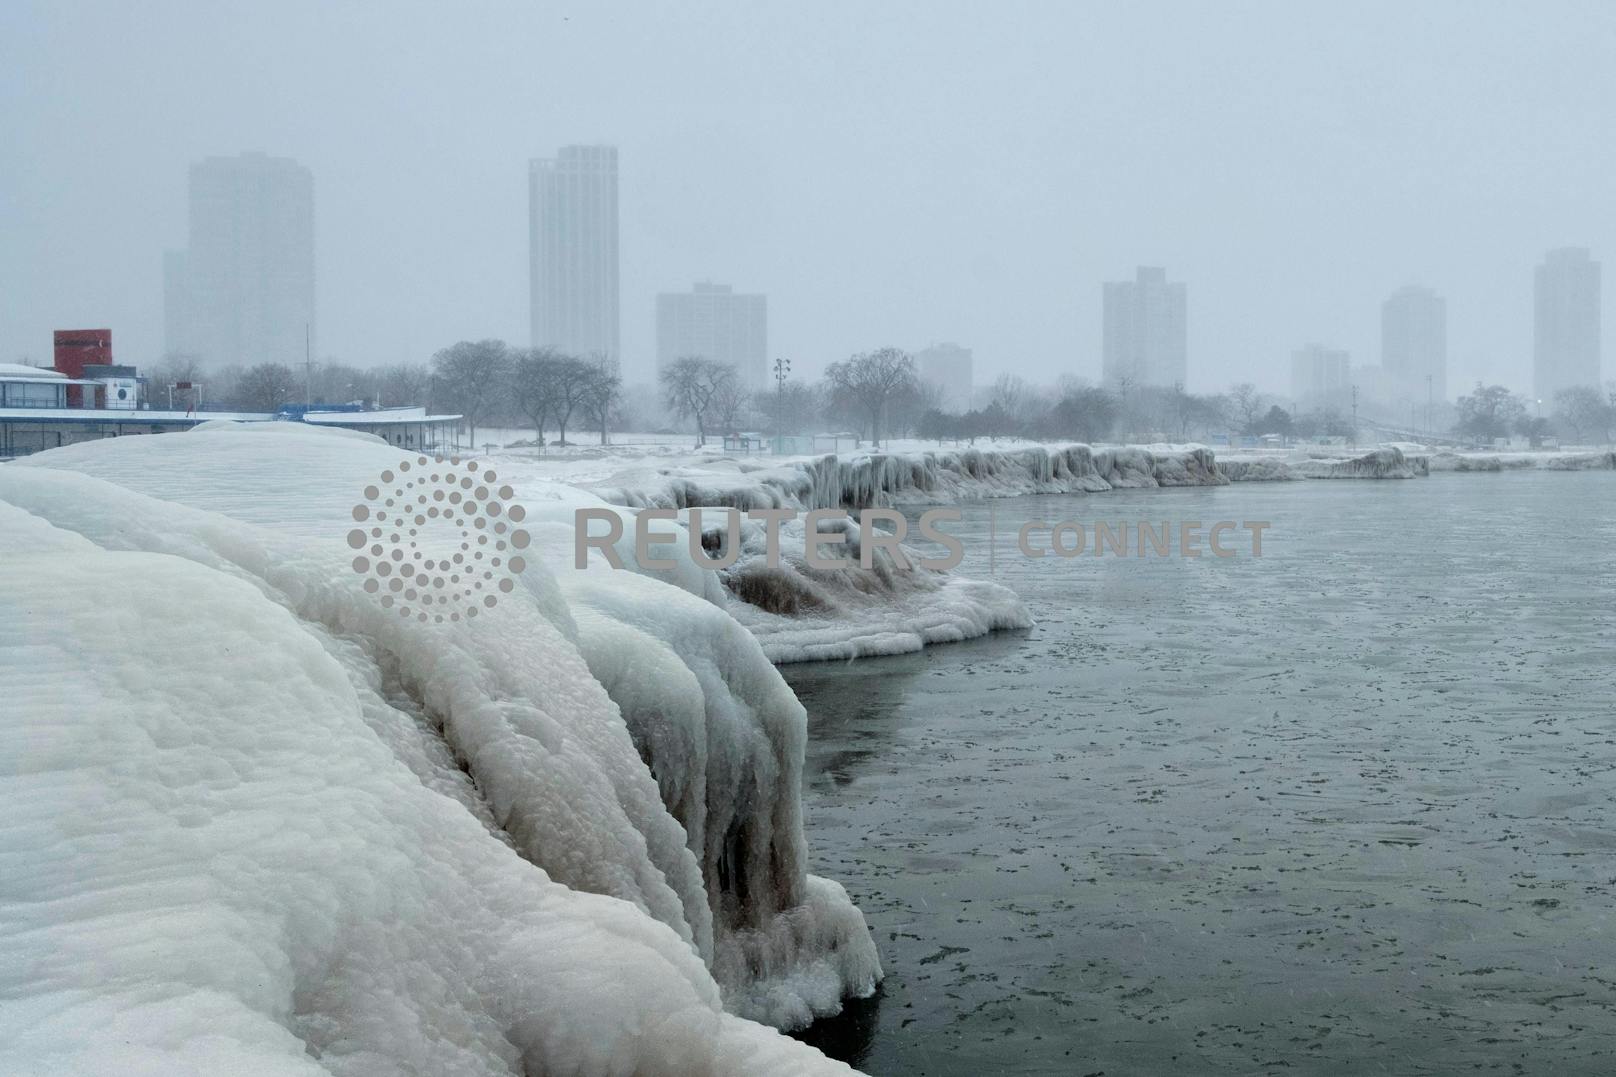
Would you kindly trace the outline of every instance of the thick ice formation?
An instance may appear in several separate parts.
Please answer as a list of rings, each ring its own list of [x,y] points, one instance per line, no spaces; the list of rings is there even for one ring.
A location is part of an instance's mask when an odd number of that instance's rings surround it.
[[[1217,459],[1218,470],[1231,482],[1293,481],[1302,477],[1292,470],[1284,459],[1271,455],[1254,455],[1222,456]]]
[[[812,567],[805,561],[806,527],[800,518],[781,526],[779,565],[768,565],[763,525],[749,521],[742,530],[741,556],[734,566],[722,572],[726,588],[740,601],[730,607],[734,617],[756,635],[770,659],[779,662],[843,659],[917,651],[926,645],[974,638],[995,630],[1028,627],[1032,622],[1025,605],[1012,591],[996,584],[929,570],[919,564],[920,553],[908,551],[908,568],[897,567],[886,548],[873,548],[870,570],[859,565],[864,535],[857,520],[848,517],[823,523],[820,533],[845,535],[845,543],[819,543],[816,553],[839,563],[835,568]]]
[[[1344,459],[1326,457],[1305,459],[1293,465],[1295,470],[1306,478],[1321,479],[1409,479],[1428,475],[1427,459],[1422,456],[1406,457],[1397,447],[1382,447],[1360,456]]]
[[[1616,470],[1616,451],[1574,453],[1540,452],[1518,453],[1466,453],[1444,452],[1429,457],[1429,469],[1433,471],[1472,471],[1493,472],[1522,469],[1565,470]]]
[[[24,809],[5,822],[4,972],[9,1007],[0,1041],[16,1045],[6,1069],[184,1072],[782,1072],[839,1067],[728,1010],[790,1026],[872,989],[880,970],[861,916],[836,884],[808,876],[797,805],[804,715],[756,643],[709,602],[644,576],[526,570],[516,591],[478,620],[422,625],[383,609],[348,566],[342,539],[358,491],[400,455],[381,444],[303,428],[262,428],[123,439],[50,452],[0,470],[6,644],[0,679],[16,723],[3,769],[7,803]],[[532,484],[518,498],[533,509],[538,550],[579,493]]]
[[[1219,474],[1213,452],[1202,447],[1094,449],[1086,445],[1028,447],[1002,450],[971,449],[808,457],[765,464],[725,458],[695,460],[676,466],[640,466],[585,485],[609,502],[634,507],[684,508],[705,506],[857,509],[900,504],[937,503],[980,497],[1004,497],[1038,493],[1098,492],[1121,487],[1220,485],[1228,480]]]

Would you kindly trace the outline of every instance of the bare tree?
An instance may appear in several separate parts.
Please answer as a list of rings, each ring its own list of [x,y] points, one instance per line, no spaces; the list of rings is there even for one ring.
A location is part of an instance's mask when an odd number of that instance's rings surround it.
[[[597,355],[589,365],[590,374],[584,386],[580,404],[599,428],[601,445],[608,444],[608,429],[612,414],[621,398],[622,382],[615,363],[603,356]]]
[[[256,365],[242,372],[235,385],[232,403],[241,410],[257,412],[272,412],[300,396],[301,384],[290,368],[279,363],[265,363]]]
[[[407,404],[427,404],[431,382],[431,374],[427,367],[421,364],[403,363],[377,369],[374,373],[374,398],[378,406],[395,406]]]
[[[726,379],[713,393],[711,408],[712,416],[722,432],[737,433],[741,419],[749,403],[749,394],[739,377]]]
[[[1021,416],[1032,395],[1032,389],[1025,380],[1018,375],[1006,373],[998,376],[993,385],[990,406],[996,406],[1009,417]]]
[[[1253,383],[1243,382],[1231,387],[1228,395],[1234,415],[1239,423],[1241,433],[1250,434],[1254,432],[1254,428],[1266,410],[1267,400]]]
[[[1594,386],[1576,386],[1561,390],[1555,396],[1556,417],[1568,427],[1579,442],[1592,438],[1609,442],[1612,426],[1616,424],[1616,392],[1612,392],[1610,400]]]
[[[705,445],[708,422],[716,396],[738,377],[733,365],[695,356],[686,356],[674,360],[661,371],[659,377],[663,388],[666,406],[677,416],[694,419],[697,429],[697,446]]]
[[[899,393],[911,391],[916,380],[913,358],[900,349],[889,347],[872,352],[854,356],[845,361],[831,364],[826,373],[826,379],[838,397],[860,410],[868,421],[873,447],[879,448],[882,424],[890,401]]]
[[[432,359],[436,393],[464,416],[470,429],[471,443],[475,449],[477,425],[496,409],[509,391],[511,363],[510,348],[501,340],[487,339],[477,342],[463,341],[437,352]]]
[[[545,444],[544,433],[546,421],[554,405],[556,388],[553,376],[556,354],[546,349],[531,349],[516,354],[512,363],[511,386],[512,402],[534,429],[537,442],[541,447]]]
[[[326,360],[314,366],[310,389],[313,400],[329,403],[353,403],[371,401],[375,395],[376,373],[337,362]]]

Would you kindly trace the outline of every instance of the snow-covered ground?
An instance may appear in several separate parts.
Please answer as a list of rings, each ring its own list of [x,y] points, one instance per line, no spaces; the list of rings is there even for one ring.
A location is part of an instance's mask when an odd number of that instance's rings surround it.
[[[798,797],[806,716],[756,639],[706,593],[716,585],[694,569],[670,583],[645,573],[567,569],[573,507],[600,501],[565,485],[506,475],[533,538],[528,567],[482,616],[400,615],[366,591],[345,539],[366,489],[402,455],[374,440],[286,424],[98,441],[0,467],[0,684],[8,718],[0,827],[0,1071],[11,1073],[752,1073],[844,1071],[765,1025],[793,1027],[874,989],[881,969],[862,916],[835,882],[809,875]]]

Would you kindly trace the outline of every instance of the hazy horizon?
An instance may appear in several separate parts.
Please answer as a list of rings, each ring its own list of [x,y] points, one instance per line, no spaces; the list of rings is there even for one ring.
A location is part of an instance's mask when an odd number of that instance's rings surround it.
[[[1379,303],[1404,283],[1429,285],[1449,302],[1449,390],[1462,393],[1477,379],[1530,386],[1533,269],[1551,247],[1587,246],[1602,263],[1616,256],[1608,102],[1616,97],[1616,8],[1586,2],[1533,7],[1237,4],[1219,8],[914,5],[760,11],[740,5],[479,6],[450,13],[418,5],[158,8],[19,2],[0,15],[0,362],[48,361],[52,328],[111,327],[119,361],[152,364],[163,352],[162,252],[186,245],[186,179],[192,162],[252,150],[297,159],[315,176],[319,355],[361,365],[422,360],[456,339],[493,336],[528,343],[527,162],[573,142],[611,143],[620,149],[623,351],[630,376],[640,378],[654,360],[654,295],[710,279],[769,296],[770,349],[809,375],[854,351],[952,340],[975,350],[978,383],[1008,370],[1044,382],[1067,372],[1099,380],[1101,284],[1154,264],[1188,285],[1189,388],[1214,392],[1241,378],[1283,392],[1291,350],[1315,341],[1349,350],[1355,366],[1379,363]]]

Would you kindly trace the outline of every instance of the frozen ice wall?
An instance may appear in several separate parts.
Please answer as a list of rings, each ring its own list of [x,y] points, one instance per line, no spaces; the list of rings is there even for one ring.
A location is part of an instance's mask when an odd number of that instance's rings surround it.
[[[297,426],[121,439],[41,455],[0,470],[6,642],[0,682],[19,724],[0,776],[22,816],[4,822],[4,968],[8,1005],[0,1038],[30,1068],[182,1072],[757,1072],[839,1068],[735,1013],[789,1027],[874,988],[880,969],[862,917],[837,884],[808,875],[797,801],[804,714],[755,641],[711,602],[643,575],[549,572],[543,540],[584,494],[534,483],[519,492],[539,541],[516,590],[479,618],[441,624],[402,619],[364,591],[342,539],[362,487],[400,455],[382,445]]]
[[[607,501],[633,507],[682,508],[725,505],[744,509],[776,507],[857,509],[900,504],[943,503],[969,498],[1046,493],[1101,492],[1117,487],[1219,485],[1229,481],[1219,473],[1213,452],[1203,447],[1124,447],[1096,449],[1086,445],[1038,445],[1020,448],[857,453],[761,462],[747,459],[715,458],[669,466],[643,464],[588,486]]]

